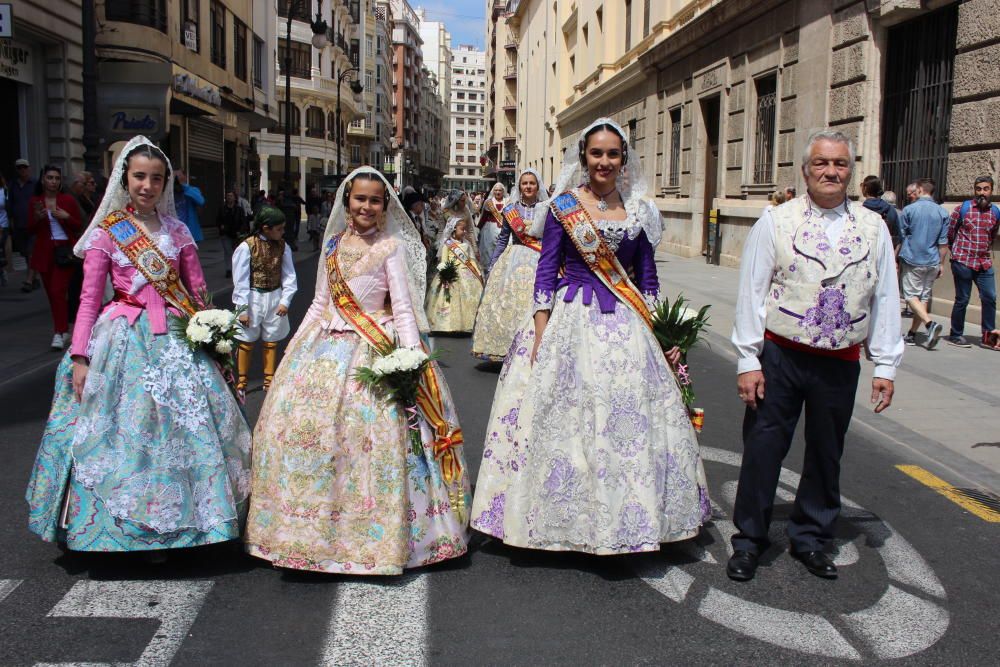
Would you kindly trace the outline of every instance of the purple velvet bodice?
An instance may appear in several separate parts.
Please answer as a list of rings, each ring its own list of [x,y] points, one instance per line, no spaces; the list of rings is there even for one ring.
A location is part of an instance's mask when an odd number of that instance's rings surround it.
[[[591,271],[554,215],[549,211],[544,228],[541,254],[535,276],[534,293],[535,310],[551,309],[555,293],[563,287],[568,287],[563,298],[564,302],[571,302],[581,290],[583,303],[590,305],[595,294],[602,313],[614,312],[618,299]],[[631,220],[617,222],[596,222],[602,236],[615,250],[618,260],[649,303],[655,301],[659,292],[659,284],[654,258],[654,250],[645,232]],[[564,268],[564,275],[559,275],[560,268]]]

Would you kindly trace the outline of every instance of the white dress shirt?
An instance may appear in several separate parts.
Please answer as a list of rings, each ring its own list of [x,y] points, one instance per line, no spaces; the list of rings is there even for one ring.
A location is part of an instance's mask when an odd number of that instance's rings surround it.
[[[232,259],[232,269],[234,289],[231,299],[236,307],[249,305],[250,279],[251,270],[250,261],[250,250],[247,243],[240,243],[234,251]],[[297,290],[297,279],[290,247],[286,243],[282,260],[281,279],[282,283],[280,304],[288,308]],[[267,240],[262,234],[259,238]]]
[[[775,226],[770,211],[765,211],[753,227],[746,241],[741,260],[736,312],[731,340],[736,349],[738,357],[738,374],[762,369],[758,358],[763,350],[766,316],[766,301],[776,267]],[[878,275],[870,307],[870,320],[867,344],[868,353],[875,365],[873,377],[894,380],[897,368],[901,362],[904,348],[901,332],[901,321],[895,259],[891,238],[885,225],[880,225],[876,262]],[[815,210],[819,212],[828,237],[832,242],[839,237],[847,219],[846,206],[841,205],[833,209],[824,209],[812,204]]]

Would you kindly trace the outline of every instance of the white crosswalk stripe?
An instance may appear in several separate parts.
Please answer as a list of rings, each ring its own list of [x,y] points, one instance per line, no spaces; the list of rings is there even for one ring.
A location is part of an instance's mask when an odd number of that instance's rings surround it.
[[[324,648],[322,664],[333,666],[351,665],[418,666],[428,664],[428,579],[423,573],[386,581],[368,580],[350,581],[338,585],[336,598],[328,627],[327,638]]]

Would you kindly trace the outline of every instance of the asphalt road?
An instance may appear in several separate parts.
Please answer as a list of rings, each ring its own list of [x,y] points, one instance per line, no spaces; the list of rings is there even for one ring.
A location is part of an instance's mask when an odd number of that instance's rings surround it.
[[[150,565],[134,555],[66,554],[27,531],[24,492],[53,391],[51,368],[0,385],[0,445],[5,453],[0,482],[0,665],[66,664],[229,665],[396,664],[867,664],[885,661],[924,665],[995,664],[999,590],[996,584],[1000,524],[987,523],[895,469],[898,464],[917,463],[893,443],[870,440],[871,429],[851,431],[843,466],[842,491],[848,503],[838,529],[841,578],[832,582],[812,577],[782,550],[781,530],[789,509],[803,446],[799,438],[787,461],[773,534],[775,541],[753,583],[736,584],[725,577],[731,506],[738,470],[742,411],[734,393],[732,362],[706,349],[692,354],[693,378],[707,421],[701,440],[712,496],[721,516],[696,540],[642,556],[599,557],[515,550],[477,535],[470,556],[396,578],[366,579],[279,571],[243,555],[236,543],[175,552],[165,565]],[[472,479],[478,471],[486,422],[497,376],[470,358],[468,338],[438,338],[446,375],[461,412]],[[292,308],[293,325],[302,317],[313,291],[314,260],[299,265],[300,294]],[[262,396],[259,391],[249,394],[249,415],[255,420]]]

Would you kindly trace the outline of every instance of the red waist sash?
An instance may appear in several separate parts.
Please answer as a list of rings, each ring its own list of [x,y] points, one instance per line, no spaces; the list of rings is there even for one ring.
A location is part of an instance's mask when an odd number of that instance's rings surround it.
[[[798,342],[789,339],[776,334],[769,330],[765,330],[764,338],[769,340],[782,347],[819,356],[833,358],[845,361],[860,361],[861,344],[857,344],[843,349],[827,349],[817,348]]]

